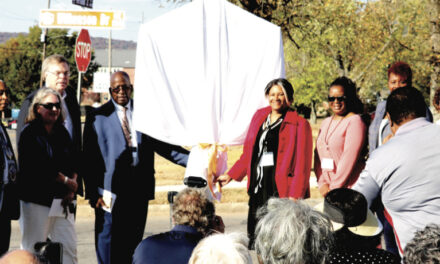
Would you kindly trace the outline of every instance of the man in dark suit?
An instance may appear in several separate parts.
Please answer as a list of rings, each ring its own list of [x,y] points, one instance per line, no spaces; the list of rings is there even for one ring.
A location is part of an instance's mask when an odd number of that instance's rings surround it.
[[[163,263],[186,264],[190,258],[194,248],[203,237],[208,233],[211,226],[210,220],[215,218],[215,212],[213,203],[209,201],[202,189],[190,188],[186,188],[177,194],[173,207],[173,221],[175,225],[171,231],[151,236],[143,240],[136,249],[133,258],[133,264],[152,263],[159,264]]]
[[[154,151],[179,165],[186,166],[188,155],[188,151],[180,147],[167,144],[159,141],[144,134],[134,131],[132,123],[133,102],[130,98],[133,90],[127,73],[121,71],[112,74],[110,92],[112,99],[108,102],[88,115],[84,131],[84,158],[86,162],[84,176],[86,187],[86,198],[95,209],[95,244],[99,263],[131,263],[133,253],[135,248],[142,238],[145,226],[149,200],[154,199],[155,182],[154,173]],[[146,117],[145,122],[149,122]]]
[[[8,134],[1,121],[0,124],[0,191],[0,256],[7,252],[9,248],[11,229],[11,220],[17,220],[19,217],[19,204],[18,195],[16,187],[16,176],[17,168],[16,161]],[[7,108],[9,104],[9,97],[10,93],[4,82],[0,79],[0,112],[4,112]]]
[[[81,150],[81,122],[80,118],[81,114],[78,102],[76,98],[75,92],[72,88],[68,86],[69,82],[70,70],[68,62],[63,56],[56,54],[48,57],[43,61],[42,70],[42,77],[46,86],[55,90],[62,96],[62,102],[67,109],[64,124],[71,137],[75,147],[78,152]],[[22,104],[17,122],[16,136],[17,148],[18,150],[18,145],[20,134],[23,129],[29,110],[29,108],[37,91],[37,89],[26,97]],[[82,178],[81,171],[79,171],[77,180],[78,186],[77,194],[83,195]]]

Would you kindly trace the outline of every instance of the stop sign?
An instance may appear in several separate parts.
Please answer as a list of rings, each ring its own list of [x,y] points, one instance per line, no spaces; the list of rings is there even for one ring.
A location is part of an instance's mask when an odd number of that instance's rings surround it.
[[[91,40],[87,29],[81,29],[80,33],[77,38],[76,42],[75,51],[75,58],[78,70],[78,71],[83,73],[86,72],[91,59]]]

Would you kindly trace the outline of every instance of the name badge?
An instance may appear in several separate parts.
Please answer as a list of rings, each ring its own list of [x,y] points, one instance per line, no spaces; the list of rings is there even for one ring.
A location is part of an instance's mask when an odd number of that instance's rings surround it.
[[[334,164],[333,159],[327,158],[323,158],[321,161],[321,168],[324,169],[329,170],[333,170],[334,168]]]
[[[272,152],[265,152],[262,157],[260,161],[259,167],[260,166],[262,167],[267,166],[274,166],[274,157]]]

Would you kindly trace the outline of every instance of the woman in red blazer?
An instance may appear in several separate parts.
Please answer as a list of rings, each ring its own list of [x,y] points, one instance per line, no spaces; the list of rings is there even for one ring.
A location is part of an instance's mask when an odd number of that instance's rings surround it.
[[[248,221],[249,249],[253,246],[255,227],[257,223],[256,212],[271,197],[298,199],[309,197],[309,181],[311,166],[313,144],[310,124],[289,107],[293,101],[293,87],[287,80],[282,78],[270,81],[264,90],[270,106],[257,110],[252,119],[249,128],[243,147],[243,152],[240,158],[226,174],[220,176],[216,179],[223,186],[232,180],[241,181],[247,174],[248,180],[249,208]]]

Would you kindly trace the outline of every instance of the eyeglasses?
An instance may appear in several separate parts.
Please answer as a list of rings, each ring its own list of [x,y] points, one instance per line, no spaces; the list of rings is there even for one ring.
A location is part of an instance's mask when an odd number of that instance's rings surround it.
[[[329,95],[328,100],[330,102],[335,102],[333,101],[338,100],[340,102],[342,102],[346,100],[347,99],[346,96],[334,97],[330,97]]]
[[[127,91],[132,87],[128,85],[119,85],[121,86],[114,87],[110,87],[111,91],[114,93],[119,93],[121,89],[126,92]]]
[[[63,71],[65,72],[59,71],[53,72],[47,71],[50,73],[58,77],[60,77],[62,75],[67,77],[71,74],[70,73],[69,71]]]
[[[59,103],[55,103],[39,104],[40,105],[44,107],[44,108],[48,110],[52,110],[54,106],[56,109],[60,109],[61,107],[60,103],[58,102]]]

